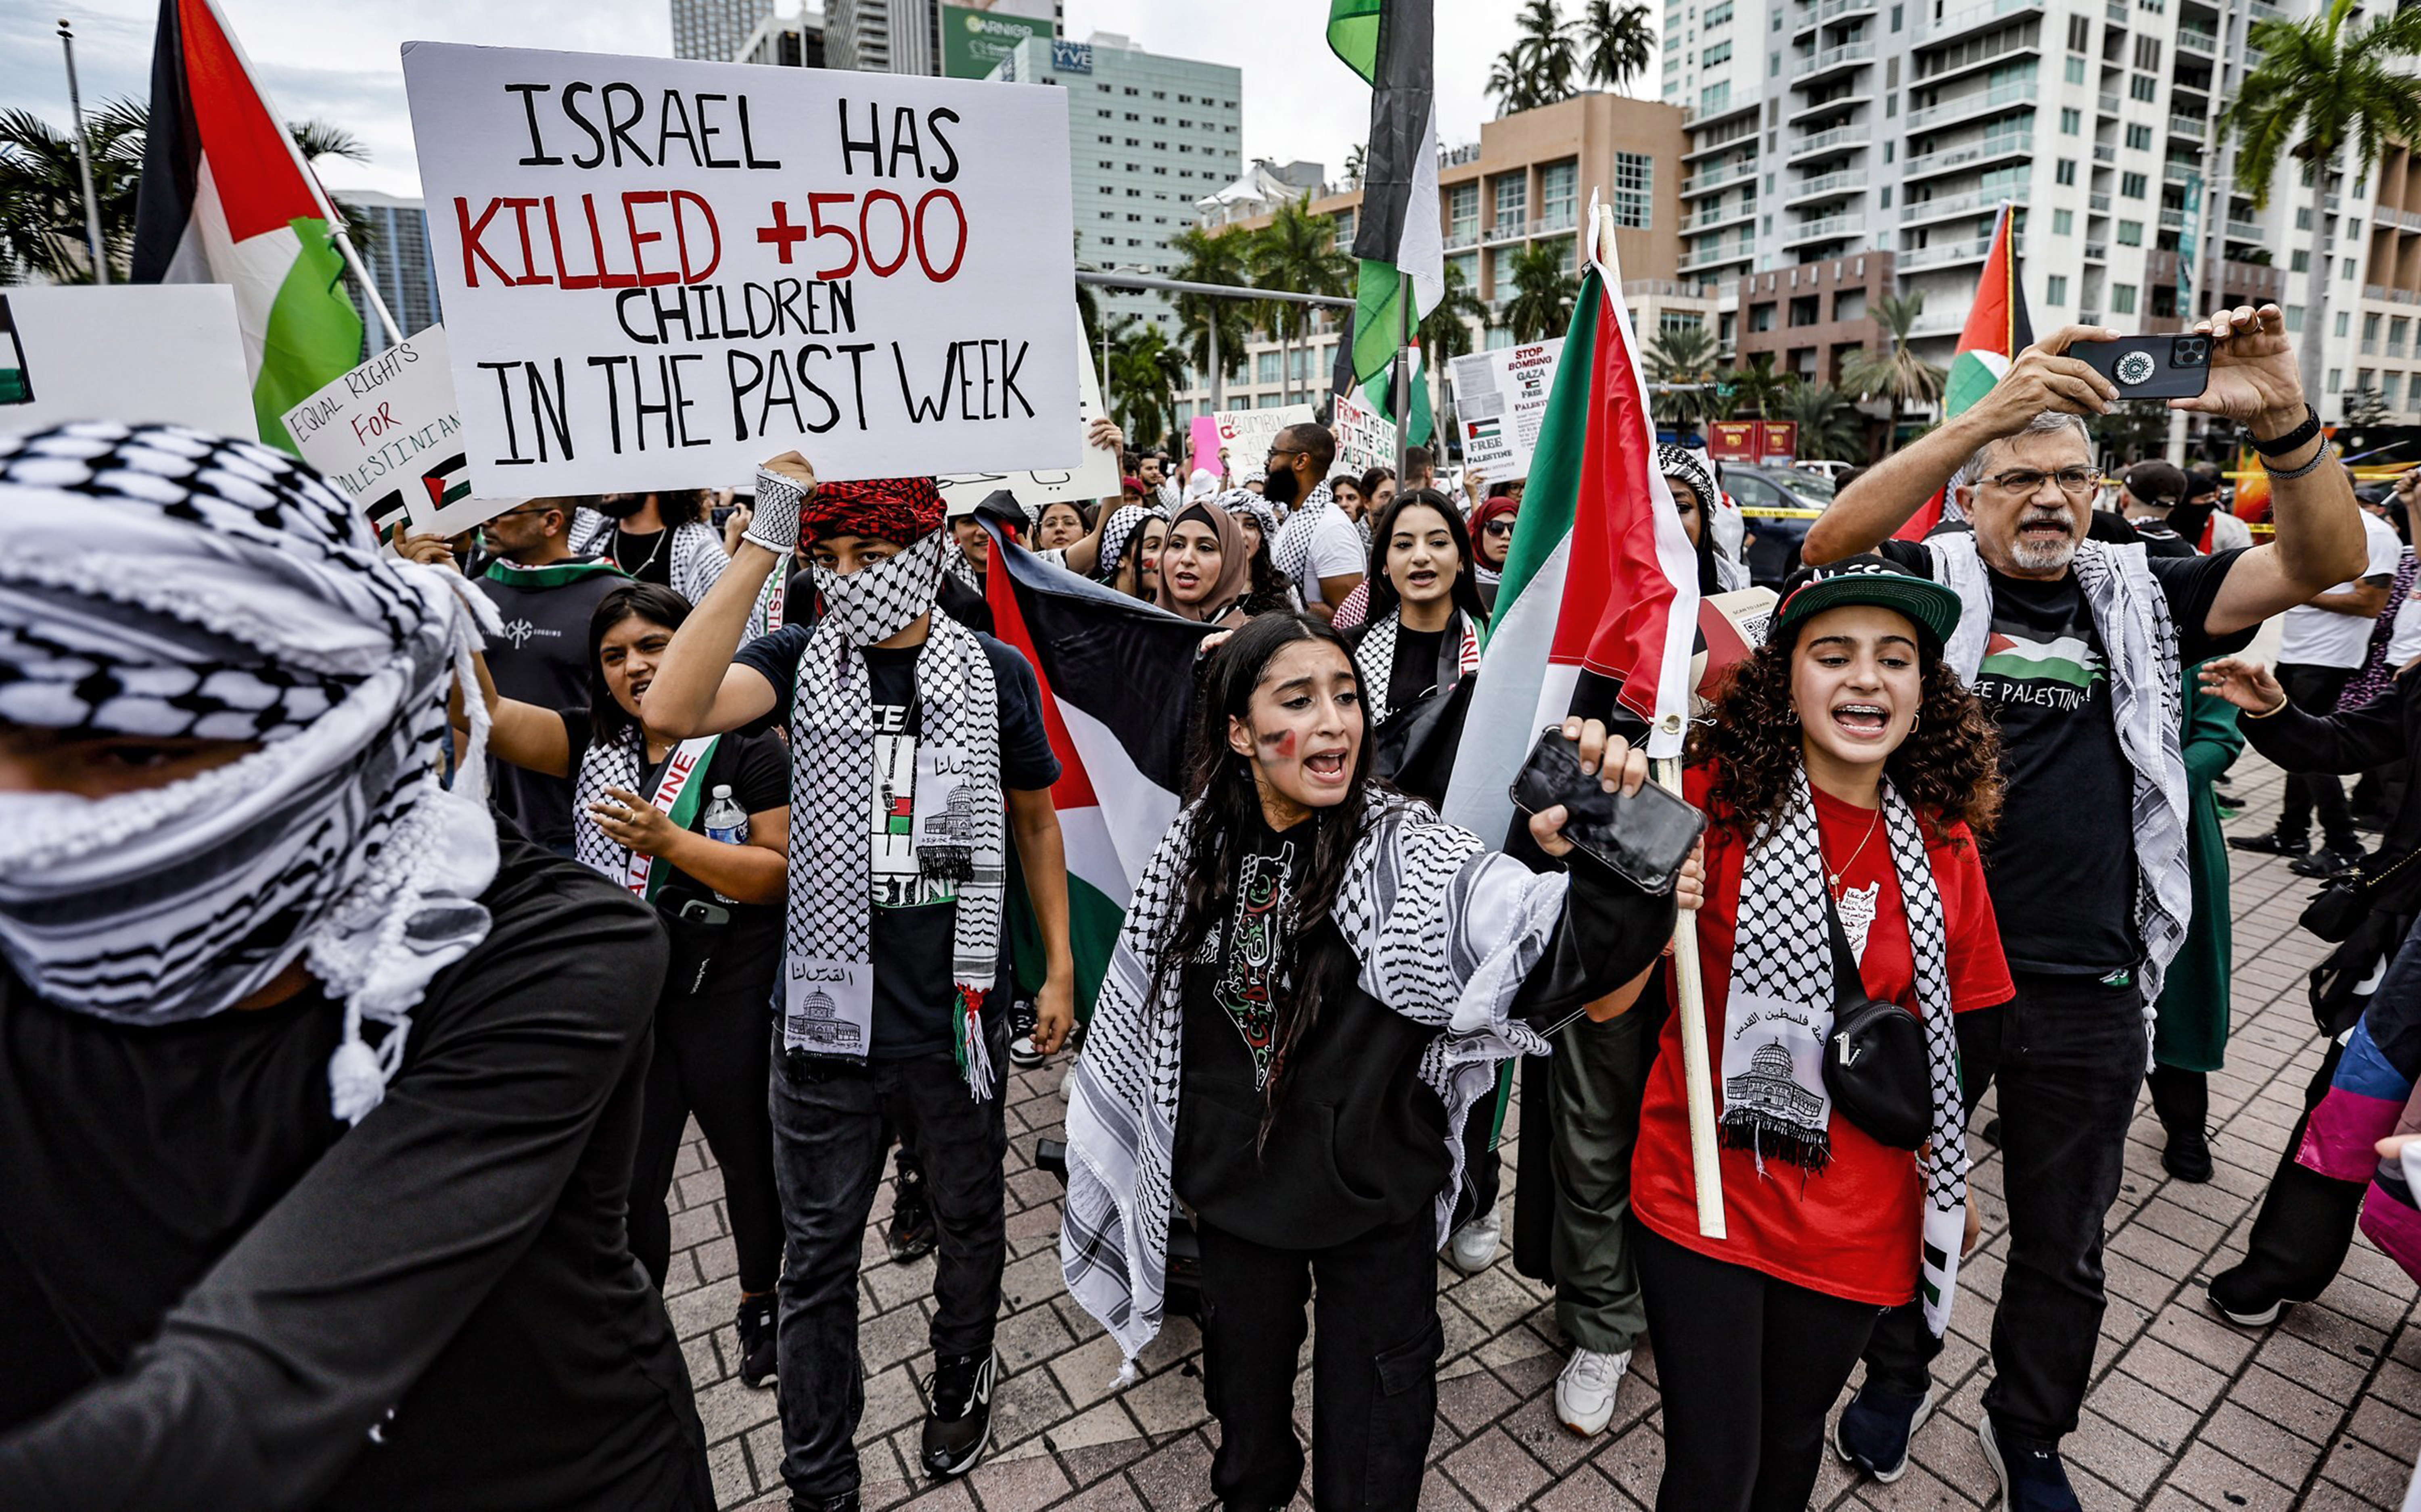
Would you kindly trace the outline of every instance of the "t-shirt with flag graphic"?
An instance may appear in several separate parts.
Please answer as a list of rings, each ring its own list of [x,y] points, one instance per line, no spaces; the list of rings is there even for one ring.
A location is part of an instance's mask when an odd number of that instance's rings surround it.
[[[1982,845],[1986,874],[2009,967],[2018,971],[2101,976],[2139,967],[2144,953],[2133,921],[2136,871],[2129,825],[2133,780],[2117,740],[2105,652],[2088,603],[2072,572],[2049,581],[2007,576],[1986,568],[1993,597],[1990,637],[1973,689],[1999,727],[2006,798],[1995,834]],[[2241,646],[2250,634],[2212,637],[2202,627],[2237,553],[2209,557],[2148,557],[2148,565],[2165,592],[2184,666]],[[1932,576],[1931,554],[1921,542],[1882,542],[1881,553],[1911,571]]]

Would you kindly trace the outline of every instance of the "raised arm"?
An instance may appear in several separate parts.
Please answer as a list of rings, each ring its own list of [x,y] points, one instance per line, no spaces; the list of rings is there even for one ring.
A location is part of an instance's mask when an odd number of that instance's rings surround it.
[[[1088,534],[1064,548],[1063,562],[1069,570],[1089,577],[1098,566],[1103,533],[1112,515],[1116,514],[1116,506],[1101,500],[1097,505],[1094,525]],[[1086,441],[1089,446],[1106,450],[1116,457],[1122,445],[1123,434],[1119,428],[1105,417],[1098,417],[1088,427]]]
[[[1928,500],[1945,488],[1968,459],[1989,443],[2020,433],[2039,413],[2056,412],[2093,417],[2104,413],[2116,396],[2116,387],[2082,360],[2065,354],[2081,341],[2115,339],[2118,334],[2100,326],[2067,326],[2021,352],[2007,374],[1976,404],[1876,465],[1836,497],[1805,534],[1801,560],[1816,567],[1871,551],[1900,529]]]
[[[732,663],[768,576],[795,550],[799,525],[798,502],[815,491],[813,466],[793,451],[766,462],[760,472],[758,503],[749,528],[724,571],[668,644],[643,703],[642,715],[651,733],[672,740],[734,730],[763,717],[776,707],[776,691],[760,674]]]

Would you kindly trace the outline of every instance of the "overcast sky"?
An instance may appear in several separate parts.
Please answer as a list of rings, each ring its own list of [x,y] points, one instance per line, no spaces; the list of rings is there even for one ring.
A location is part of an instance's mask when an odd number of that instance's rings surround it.
[[[669,55],[671,27],[663,0],[221,0],[220,7],[278,110],[290,119],[318,117],[353,132],[372,154],[367,164],[327,160],[320,169],[330,187],[420,194],[398,54],[401,41],[418,39]],[[1367,133],[1368,92],[1325,48],[1319,0],[1066,0],[1066,34],[1079,40],[1098,30],[1124,33],[1150,51],[1232,64],[1243,70],[1243,156],[1320,161],[1337,178],[1346,155]],[[0,106],[27,108],[65,128],[69,101],[55,23],[63,14],[74,23],[82,88],[87,106],[112,96],[146,97],[158,0],[0,0]],[[1474,141],[1492,107],[1482,92],[1490,58],[1512,40],[1514,0],[1436,0],[1441,132],[1448,146]]]

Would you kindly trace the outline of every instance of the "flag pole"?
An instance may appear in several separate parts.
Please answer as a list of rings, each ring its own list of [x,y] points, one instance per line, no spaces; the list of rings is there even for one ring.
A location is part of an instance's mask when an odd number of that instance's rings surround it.
[[[334,242],[345,262],[364,292],[391,345],[399,346],[405,341],[380,291],[368,275],[347,232],[339,224],[334,231]]]
[[[1398,300],[1399,306],[1398,339],[1395,353],[1391,387],[1391,402],[1397,431],[1394,465],[1399,490],[1404,487],[1409,425],[1409,366],[1405,354],[1410,344],[1414,292],[1411,275],[1398,270]]]
[[[1726,1239],[1712,1083],[1706,1032],[1705,994],[1695,911],[1679,910],[1677,914],[1671,943],[1682,1057],[1691,1161],[1700,1235],[1710,1239]],[[1609,267],[1617,266],[1612,207],[1598,203],[1592,231],[1597,261]],[[1681,761],[1678,756],[1652,760],[1653,780],[1677,798],[1682,794]]]
[[[111,281],[102,232],[73,54],[73,39],[70,22],[63,18],[57,23],[57,34],[62,41],[90,258],[96,286],[108,286]]]

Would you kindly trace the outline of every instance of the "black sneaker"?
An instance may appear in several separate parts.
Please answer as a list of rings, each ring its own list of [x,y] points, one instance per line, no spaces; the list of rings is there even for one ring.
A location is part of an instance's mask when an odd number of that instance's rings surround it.
[[[1022,1068],[1030,1068],[1041,1064],[1045,1057],[1033,1042],[1033,1036],[1038,1021],[1038,1012],[1034,1003],[1026,998],[1012,1002],[1009,1013],[1010,1037],[1008,1053],[1011,1063]]]
[[[2288,863],[2288,869],[2296,875],[2313,878],[2333,877],[2366,859],[2366,852],[2357,845],[2328,846]]]
[[[988,1444],[997,1364],[996,1354],[989,1349],[980,1354],[941,1358],[926,1387],[928,1410],[923,1426],[921,1460],[925,1472],[938,1479],[964,1474],[980,1458]]]
[[[1978,1435],[1986,1457],[2000,1484],[2006,1512],[2081,1512],[2080,1504],[2066,1475],[2063,1461],[2055,1447],[2012,1439],[2005,1445],[2000,1442],[1988,1413],[1979,1424]]]
[[[2213,1277],[2208,1285],[2207,1299],[2214,1311],[2231,1323],[2249,1328],[2264,1327],[2277,1320],[2288,1300],[2255,1286],[2240,1265]]]
[[[1910,1441],[1932,1405],[1929,1392],[1910,1397],[1870,1385],[1862,1388],[1839,1415],[1832,1440],[1836,1453],[1845,1463],[1884,1484],[1898,1481],[1907,1471]]]
[[[2197,1124],[2168,1130],[2162,1159],[2164,1169],[2174,1177],[2191,1183],[2206,1183],[2212,1179],[2214,1170],[2206,1130]]]
[[[2228,836],[2226,842],[2230,849],[2241,851],[2301,858],[2310,853],[2308,840],[2301,838],[2288,839],[2273,831],[2248,835]]]
[[[932,1252],[937,1244],[937,1229],[920,1170],[902,1168],[897,1173],[894,1203],[886,1238],[888,1252],[894,1263],[910,1263]]]
[[[761,1388],[772,1382],[777,1374],[775,1296],[769,1294],[762,1297],[742,1300],[738,1310],[737,1324],[742,1358],[740,1376],[747,1387]]]

